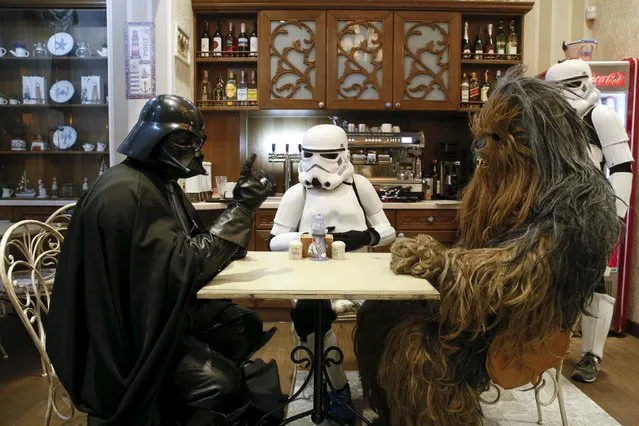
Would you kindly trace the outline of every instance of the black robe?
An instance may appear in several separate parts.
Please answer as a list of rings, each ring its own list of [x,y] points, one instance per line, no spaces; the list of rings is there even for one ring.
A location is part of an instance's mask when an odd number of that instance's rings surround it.
[[[185,326],[186,306],[193,299],[197,290],[225,266],[239,248],[237,244],[209,235],[208,245],[214,244],[214,256],[203,259],[202,248],[189,237],[177,219],[167,197],[166,183],[155,174],[135,168],[128,161],[108,169],[78,202],[66,235],[56,275],[47,326],[47,351],[57,374],[78,409],[88,413],[95,424],[114,425],[157,425],[171,424],[170,394],[165,400],[162,394],[167,370],[178,339]],[[194,225],[202,225],[193,207],[180,190],[177,196]]]

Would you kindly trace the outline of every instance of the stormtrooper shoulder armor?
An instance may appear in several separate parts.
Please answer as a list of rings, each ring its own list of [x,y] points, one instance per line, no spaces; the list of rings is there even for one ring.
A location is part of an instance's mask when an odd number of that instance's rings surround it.
[[[298,183],[291,187],[284,193],[274,219],[274,225],[272,233],[276,235],[282,232],[288,232],[292,230],[297,230],[304,209],[306,192],[304,187]]]
[[[591,117],[594,128],[596,132],[607,164],[609,168],[625,163],[633,162],[632,154],[627,142],[629,139],[621,121],[614,110],[602,105],[598,105],[592,110]]]

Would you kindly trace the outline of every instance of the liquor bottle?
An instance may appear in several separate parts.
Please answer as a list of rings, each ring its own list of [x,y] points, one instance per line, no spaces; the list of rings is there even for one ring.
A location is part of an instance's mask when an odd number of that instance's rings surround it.
[[[239,106],[246,106],[248,99],[248,90],[247,83],[245,77],[245,72],[246,71],[242,70],[240,75],[240,79],[237,85],[237,98]]]
[[[496,82],[500,80],[502,74],[501,70],[497,70],[496,73]]]
[[[518,41],[517,36],[515,30],[515,21],[511,19],[510,24],[510,31],[506,48],[506,52],[508,59],[514,60],[518,58]]]
[[[432,199],[440,199],[441,187],[442,182],[441,181],[438,177],[439,176],[438,171],[438,161],[433,159],[432,163],[433,167],[432,170],[433,188],[433,192]]]
[[[476,102],[480,101],[480,86],[478,81],[478,77],[476,72],[472,72],[471,75],[469,87],[469,98],[470,102]]]
[[[209,54],[210,48],[210,36],[208,30],[208,22],[204,21],[204,27],[200,36],[200,44],[201,57],[209,57],[210,53]]]
[[[234,53],[237,49],[236,40],[233,34],[232,23],[233,22],[229,22],[229,31],[226,37],[225,45],[224,49],[225,53],[225,56],[234,56]]]
[[[210,98],[210,90],[209,79],[208,74],[209,74],[208,70],[203,70],[202,73],[201,89],[200,96],[200,102],[201,106],[208,106]]]
[[[216,105],[218,106],[222,105],[222,101],[224,100],[224,94],[225,90],[224,83],[222,76],[218,76],[217,82],[214,93],[214,100]]]
[[[221,32],[221,28],[218,20],[216,31],[213,37],[213,56],[220,57],[222,56],[223,37]]]
[[[496,37],[496,53],[499,59],[504,59],[504,55],[506,54],[506,36],[504,32],[503,25],[503,21],[499,21],[498,26]]]
[[[248,104],[251,105],[257,105],[258,95],[256,78],[256,74],[255,70],[252,70],[251,73],[248,85]]]
[[[480,96],[481,103],[482,102],[487,102],[488,100],[488,93],[490,88],[489,75],[489,71],[490,70],[486,69],[484,75],[484,81],[481,87]]]
[[[250,56],[257,57],[258,55],[258,38],[257,34],[256,29],[257,24],[254,24],[252,33],[251,33],[249,42],[250,48]]]
[[[488,37],[486,45],[484,50],[486,55],[490,58],[492,58],[495,54],[493,37],[492,32],[493,28],[493,24],[488,24]]]
[[[237,41],[237,46],[238,56],[244,57],[248,56],[249,48],[249,40],[248,36],[245,31],[245,24],[243,21],[241,24],[241,30],[238,36]]]
[[[483,44],[481,38],[481,34],[480,27],[479,25],[477,26],[476,39],[474,49],[474,54],[475,52],[474,58],[477,59],[482,59],[483,57]]]
[[[229,71],[229,75],[226,83],[225,90],[226,100],[228,106],[234,106],[236,102],[237,96],[237,86],[235,78],[235,75],[233,71]]]
[[[466,73],[463,73],[461,85],[461,102],[464,103],[468,103],[469,101],[469,82],[468,77]]]
[[[467,21],[464,24],[464,35],[462,43],[462,58],[465,59],[470,59],[471,57],[471,51],[468,33],[469,25]]]

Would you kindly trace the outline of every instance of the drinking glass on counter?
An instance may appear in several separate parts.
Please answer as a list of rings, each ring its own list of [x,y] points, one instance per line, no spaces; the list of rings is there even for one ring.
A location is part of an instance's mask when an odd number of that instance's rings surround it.
[[[216,189],[220,198],[222,198],[226,187],[227,180],[227,176],[215,176]]]

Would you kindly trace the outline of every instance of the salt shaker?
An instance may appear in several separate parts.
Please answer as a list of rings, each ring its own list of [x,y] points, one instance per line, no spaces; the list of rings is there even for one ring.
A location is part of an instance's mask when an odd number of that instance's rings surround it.
[[[345,243],[341,241],[334,241],[332,244],[332,259],[342,260],[345,259]]]
[[[290,260],[301,260],[303,256],[302,253],[302,242],[298,240],[294,240],[289,243],[288,252],[288,256]]]

